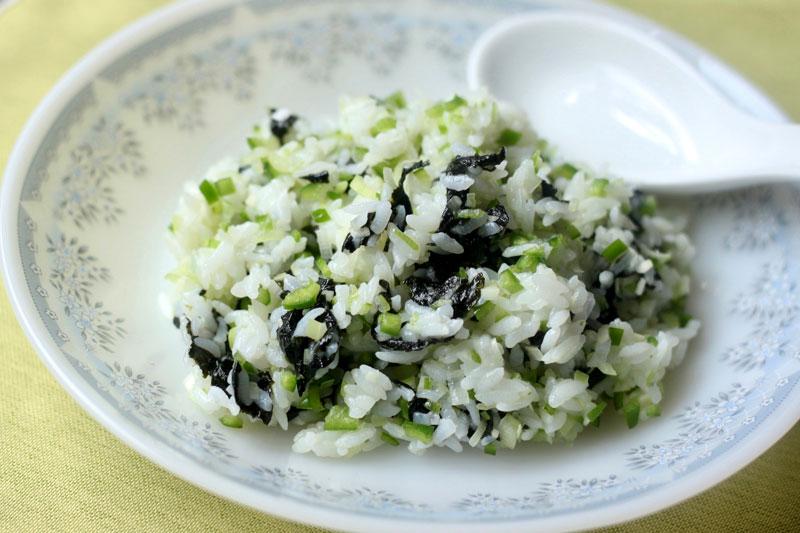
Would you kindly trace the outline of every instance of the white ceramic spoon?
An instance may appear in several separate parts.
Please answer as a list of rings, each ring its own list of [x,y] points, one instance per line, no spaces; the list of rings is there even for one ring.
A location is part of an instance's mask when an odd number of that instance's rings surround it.
[[[525,110],[538,133],[553,143],[564,158],[582,162],[595,169],[617,175],[642,188],[659,192],[689,193],[724,189],[743,185],[800,178],[800,126],[762,122],[734,108],[680,56],[659,41],[638,30],[598,16],[566,12],[546,13],[519,16],[497,24],[480,37],[470,54],[467,77],[472,88],[485,87],[496,97],[513,103]]]

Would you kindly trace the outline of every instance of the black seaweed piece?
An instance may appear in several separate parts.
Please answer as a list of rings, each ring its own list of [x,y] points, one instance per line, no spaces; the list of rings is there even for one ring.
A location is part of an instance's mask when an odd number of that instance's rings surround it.
[[[493,154],[489,154],[469,156],[457,156],[449,163],[445,171],[446,174],[453,175],[466,174],[469,168],[480,168],[484,170],[491,171],[506,159],[506,154],[505,147],[502,147],[499,152]]]
[[[613,283],[606,289],[599,287],[594,289],[595,296],[601,295],[607,305],[603,306],[598,303],[600,309],[600,313],[596,320],[600,324],[608,324],[617,318],[619,318],[619,313],[616,306],[617,299],[616,288],[615,284]]]
[[[233,358],[226,340],[225,347],[225,353],[219,358],[210,352],[199,346],[194,342],[197,336],[192,335],[191,326],[187,319],[186,329],[191,339],[188,355],[200,368],[204,377],[210,376],[212,385],[220,388],[224,390],[227,388],[227,377],[233,365]]]
[[[553,185],[548,182],[543,180],[541,183],[541,196],[544,198],[556,198],[557,189]]]
[[[383,349],[393,351],[413,352],[422,350],[432,344],[449,340],[449,338],[439,339],[423,339],[415,341],[407,341],[397,338],[389,338],[385,340],[380,340],[378,339],[374,328],[371,328],[372,335],[376,343]]]
[[[453,294],[451,300],[454,311],[453,313],[454,317],[459,318],[464,317],[477,303],[480,299],[481,295],[481,291],[485,283],[485,279],[483,273],[479,273],[471,280],[462,279],[462,282]]]
[[[493,222],[497,224],[503,229],[509,224],[510,218],[506,209],[502,204],[499,204],[487,210],[487,215],[489,216],[490,222]]]
[[[453,318],[460,318],[464,317],[480,299],[481,292],[486,280],[481,272],[471,280],[455,276],[451,276],[442,282],[431,281],[423,278],[409,278],[404,282],[408,285],[411,299],[420,305],[430,306],[437,301],[446,298],[450,300],[453,307]]]
[[[227,353],[218,358],[208,351],[195,344],[193,339],[188,352],[189,357],[197,363],[205,377],[211,376],[212,385],[220,388],[224,390],[227,388],[227,377],[233,365],[233,358]]]
[[[389,294],[391,297],[391,286],[388,281],[384,279],[379,279],[379,284],[383,290],[382,292]]]
[[[176,316],[174,316],[172,322],[175,328],[178,329],[180,328],[180,318]]]
[[[642,229],[642,216],[641,209],[644,204],[645,196],[646,195],[636,188],[633,193],[629,201],[630,209],[628,216],[634,225],[635,228],[634,233],[638,234]]]
[[[441,282],[427,280],[420,278],[408,278],[405,282],[409,289],[411,299],[419,305],[430,307],[434,303],[449,294],[455,291],[461,283],[462,280],[456,276],[452,276]]]
[[[348,233],[345,238],[342,245],[341,251],[351,253],[360,247],[365,245],[367,241],[373,234],[369,227],[374,219],[375,213],[373,212],[368,214],[365,224],[361,228],[367,230],[366,234],[362,236],[355,236],[351,233]]]
[[[297,385],[298,393],[302,395],[308,382],[313,379],[317,371],[330,365],[335,359],[339,350],[340,332],[334,316],[327,309],[320,317],[327,327],[325,334],[317,341],[304,337],[293,337],[294,332],[303,314],[301,310],[289,311],[283,315],[281,324],[277,331],[280,346],[289,361],[293,364],[298,375]],[[310,360],[306,364],[304,355],[307,349],[310,355]]]
[[[462,245],[464,250],[463,254],[439,254],[432,252],[427,263],[420,267],[433,273],[432,280],[443,280],[457,272],[461,267],[478,266],[485,266],[496,269],[500,265],[501,255],[497,249],[497,243],[504,233],[509,221],[509,216],[504,207],[499,204],[487,210],[488,219],[487,224],[467,234],[460,234],[453,230],[465,222],[457,218],[456,214],[461,207],[459,201],[461,195],[448,191],[448,203],[442,215],[442,220],[437,231],[446,233]],[[497,224],[499,231],[487,236],[482,236],[479,231],[491,223]],[[466,195],[465,190],[460,193]]]
[[[593,368],[591,369],[587,368],[582,371],[588,374],[588,384],[589,388],[592,388],[603,380],[607,376],[602,371],[597,368]]]
[[[408,410],[409,420],[413,422],[413,417],[414,413],[420,413],[425,414],[430,412],[430,409],[425,405],[427,400],[423,398],[418,397],[415,395],[413,399],[408,403]]]
[[[540,348],[544,338],[545,332],[540,329],[538,332],[528,339],[531,345],[535,346],[538,348]]]
[[[247,371],[240,365],[238,361],[235,361],[232,368],[232,376],[231,383],[234,393],[234,398],[237,404],[243,412],[255,418],[259,419],[265,424],[269,424],[272,417],[272,410],[263,410],[253,399],[248,405],[240,395],[242,373],[247,374]],[[255,378],[256,386],[267,393],[271,393],[272,380],[268,373],[264,372],[260,372],[257,376],[249,376],[248,382]]]
[[[320,287],[320,290],[318,294],[316,302],[314,307],[323,307],[329,309],[331,304],[326,298],[324,294],[327,291],[332,291],[335,289],[336,283],[330,279],[322,276],[318,276],[317,283]]]
[[[486,427],[483,433],[483,437],[484,436],[490,435],[493,429],[494,423],[493,419],[490,415],[487,419],[481,419],[486,422]],[[472,437],[477,429],[478,424],[474,424],[470,418],[467,434],[468,438]],[[468,415],[469,413],[466,411],[461,411]]]
[[[329,171],[322,171],[320,172],[314,173],[302,176],[298,179],[303,179],[308,181],[312,183],[325,183],[329,182]]]
[[[377,314],[375,321],[370,329],[372,337],[379,347],[386,350],[409,352],[419,351],[433,344],[445,342],[452,339],[453,336],[441,338],[431,338],[421,339],[414,341],[408,341],[398,338],[392,337],[382,340],[378,338],[377,329]]]
[[[407,176],[416,171],[429,165],[429,162],[421,160],[403,168],[398,185],[393,192],[391,197],[392,213],[391,219],[401,231],[405,229],[406,225],[406,216],[412,214],[413,212],[410,200],[404,189],[404,183]]]
[[[277,120],[272,117],[277,109],[271,107],[270,112],[271,117],[270,120],[270,129],[273,135],[275,135],[279,140],[282,145],[284,142],[284,138],[298,119],[297,115],[290,115],[284,120]]]
[[[238,167],[238,173],[240,174],[251,168],[251,165],[247,164],[249,165],[243,165]]]

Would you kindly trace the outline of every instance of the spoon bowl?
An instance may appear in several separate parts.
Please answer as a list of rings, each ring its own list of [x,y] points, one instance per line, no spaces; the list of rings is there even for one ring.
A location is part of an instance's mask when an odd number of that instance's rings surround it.
[[[598,170],[622,177],[647,190],[670,192],[693,192],[722,189],[768,180],[800,177],[800,126],[764,123],[734,108],[678,54],[647,33],[600,16],[566,11],[535,13],[503,21],[486,31],[472,49],[468,64],[468,80],[472,88],[486,87],[495,96],[524,108],[538,133],[554,143],[562,157],[582,162]]]

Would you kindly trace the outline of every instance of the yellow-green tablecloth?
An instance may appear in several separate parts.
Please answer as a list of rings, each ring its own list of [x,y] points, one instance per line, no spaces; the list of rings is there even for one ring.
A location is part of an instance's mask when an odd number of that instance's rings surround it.
[[[4,361],[0,381],[0,530],[6,531],[309,531],[319,531],[267,516],[223,500],[194,487],[146,461],[93,421],[58,385],[37,358],[18,325],[4,292],[0,289],[0,348]],[[0,1],[0,168],[4,168],[14,141],[32,110],[58,78],[88,50],[125,24],[159,6],[164,0],[19,0],[4,9],[6,2]],[[620,5],[642,12],[689,36],[740,69],[773,96],[796,119],[800,119],[800,0],[616,0]],[[766,454],[722,484],[678,506],[608,531],[800,531],[800,426],[796,427]]]

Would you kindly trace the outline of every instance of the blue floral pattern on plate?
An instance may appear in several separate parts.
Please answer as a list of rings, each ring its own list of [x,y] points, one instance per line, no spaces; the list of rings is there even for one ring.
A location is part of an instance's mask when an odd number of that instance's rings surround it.
[[[800,269],[793,235],[800,227],[800,195],[795,189],[766,187],[699,198],[694,205],[722,229],[704,242],[715,242],[721,262],[747,253],[751,269],[743,272],[734,290],[713,298],[727,297],[721,312],[748,327],[707,359],[726,368],[730,379],[726,386],[664,413],[662,436],[617,451],[613,470],[599,463],[591,476],[557,476],[537,481],[521,493],[454,488],[448,497],[434,503],[396,492],[391,485],[335,484],[299,467],[264,463],[240,453],[235,435],[195,409],[175,399],[175,384],[166,382],[161,366],[120,355],[122,346],[135,341],[129,314],[109,295],[122,268],[112,249],[103,245],[135,217],[125,202],[137,183],[162,179],[149,137],[158,128],[180,131],[189,141],[207,135],[222,103],[252,115],[264,101],[258,96],[266,83],[303,80],[310,91],[322,90],[341,72],[355,67],[377,81],[394,76],[396,67],[425,53],[426,61],[443,76],[436,83],[458,87],[466,52],[480,29],[505,14],[522,9],[556,9],[548,1],[482,3],[452,0],[437,5],[441,12],[433,15],[424,7],[400,15],[382,3],[360,4],[354,15],[318,2],[254,2],[235,10],[227,8],[181,27],[177,37],[149,43],[133,53],[119,57],[106,74],[74,98],[53,126],[26,176],[19,208],[19,244],[26,278],[39,316],[75,371],[129,422],[153,435],[159,442],[237,481],[244,480],[267,493],[359,513],[422,520],[445,520],[457,517],[491,520],[546,516],[593,508],[641,495],[724,457],[726,452],[743,440],[789,396],[800,378],[800,346],[797,336],[800,294],[795,280]],[[103,99],[99,93],[112,90],[116,97]]]

